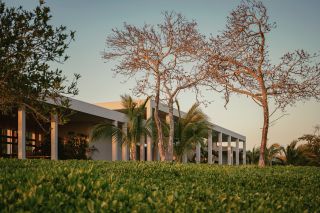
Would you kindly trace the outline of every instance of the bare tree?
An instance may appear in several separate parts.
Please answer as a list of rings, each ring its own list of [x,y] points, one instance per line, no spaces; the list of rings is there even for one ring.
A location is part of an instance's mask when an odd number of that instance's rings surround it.
[[[227,20],[226,30],[221,35],[211,39],[210,47],[207,53],[207,61],[206,68],[215,85],[211,85],[214,90],[224,91],[227,105],[231,93],[243,94],[250,98],[263,109],[263,115],[264,121],[263,125],[260,152],[259,166],[265,166],[264,155],[267,143],[268,129],[270,124],[269,119],[278,108],[284,111],[288,105],[293,105],[298,101],[305,101],[313,98],[320,100],[320,77],[319,64],[316,60],[318,55],[314,54],[310,54],[303,50],[296,50],[295,52],[287,53],[281,57],[279,64],[274,65],[269,61],[268,47],[266,37],[271,30],[275,27],[275,23],[270,23],[267,13],[267,8],[259,1],[244,1],[234,10],[233,10]],[[274,111],[269,111],[269,107],[270,103],[274,104]]]
[[[113,33],[107,37],[107,45],[108,49],[104,54],[104,58],[108,60],[113,59],[118,59],[118,64],[114,69],[115,73],[125,76],[129,79],[135,77],[137,85],[133,90],[135,95],[145,95],[153,97],[156,103],[154,116],[158,134],[158,146],[161,160],[173,160],[173,154],[174,127],[173,110],[173,104],[180,91],[196,86],[205,76],[201,72],[197,72],[196,67],[198,55],[204,44],[204,40],[197,30],[197,23],[194,21],[188,21],[180,14],[172,12],[164,12],[164,22],[155,26],[149,25],[145,25],[141,28],[124,23],[124,29],[113,29]],[[159,116],[159,104],[162,102],[167,104],[169,109],[169,122],[170,130],[168,144],[165,143],[161,123]]]

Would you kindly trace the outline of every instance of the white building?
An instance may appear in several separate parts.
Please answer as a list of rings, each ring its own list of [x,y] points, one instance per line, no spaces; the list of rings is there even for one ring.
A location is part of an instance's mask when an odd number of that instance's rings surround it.
[[[67,136],[68,132],[74,132],[89,135],[94,125],[104,122],[109,122],[121,128],[125,129],[127,120],[125,114],[120,111],[123,109],[120,102],[109,102],[94,104],[88,103],[74,99],[70,99],[70,107],[75,113],[70,117],[70,121],[67,124],[59,125],[55,116],[51,116],[50,133],[51,155],[46,157],[54,160],[58,160],[58,138],[63,138]],[[25,109],[19,109],[15,115],[10,116],[0,115],[0,157],[16,157],[20,159],[30,158],[34,158],[33,152],[37,145],[44,140],[44,132],[37,124],[33,118],[26,117]],[[208,131],[207,146],[204,150],[214,150],[218,155],[217,157],[213,156],[212,152],[208,152],[207,160],[209,164],[213,163],[226,164],[230,165],[234,164],[238,165],[242,161],[245,165],[246,159],[246,137],[233,131],[226,129],[216,124],[212,124],[212,130]],[[106,139],[102,139],[91,144],[97,151],[93,152],[91,157],[95,160],[129,160],[129,150],[126,144],[120,144],[116,139],[111,137]],[[153,143],[148,136],[141,142],[147,150],[141,149],[140,155],[140,159],[149,161],[158,159],[153,152]],[[146,119],[150,118],[155,105],[153,101],[148,101],[146,108]],[[168,110],[167,106],[160,105],[160,115],[165,120]],[[196,162],[200,162],[200,144],[196,148]],[[178,111],[174,109],[174,116],[178,116]]]

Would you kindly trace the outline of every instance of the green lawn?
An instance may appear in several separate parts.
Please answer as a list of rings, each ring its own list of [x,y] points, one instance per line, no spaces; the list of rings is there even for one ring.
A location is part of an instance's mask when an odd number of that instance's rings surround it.
[[[36,212],[75,212],[82,211],[87,212],[106,211],[129,212],[133,211],[144,212],[156,211],[163,212],[171,211],[182,212],[206,211],[215,212],[237,211],[252,212],[302,212],[306,210],[310,212],[320,212],[320,169],[315,167],[269,167],[262,169],[251,166],[228,167],[188,164],[150,163],[85,161],[13,160],[0,160],[0,212],[15,212],[22,210]]]

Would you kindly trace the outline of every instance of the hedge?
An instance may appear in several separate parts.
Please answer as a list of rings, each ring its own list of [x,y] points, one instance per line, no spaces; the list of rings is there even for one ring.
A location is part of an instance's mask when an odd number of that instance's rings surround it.
[[[171,212],[302,212],[320,212],[320,169],[315,167],[269,167],[261,169],[254,166],[244,166],[234,167],[228,166],[184,164],[150,162],[132,162],[72,161],[26,160],[0,159],[0,212],[17,212],[21,211],[42,212]]]

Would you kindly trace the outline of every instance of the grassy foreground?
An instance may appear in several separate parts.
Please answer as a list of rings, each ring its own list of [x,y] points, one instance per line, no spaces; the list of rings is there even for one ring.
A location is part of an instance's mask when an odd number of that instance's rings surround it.
[[[236,212],[240,211],[251,212],[272,212],[276,211],[283,212],[320,212],[320,169],[313,167],[270,167],[263,169],[251,166],[231,167],[226,167],[203,165],[189,165],[161,163],[108,162],[90,161],[63,161],[35,160],[0,160],[0,212],[30,211],[35,212],[95,212],[99,211],[144,212],[156,211],[163,212],[173,211],[178,212],[192,212],[196,211],[223,212],[229,211]]]

